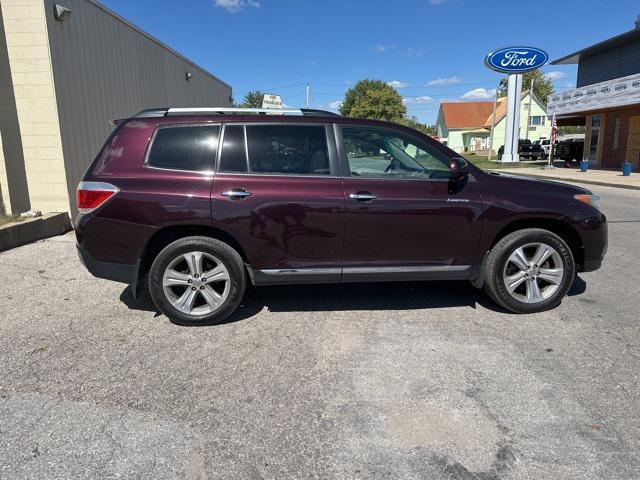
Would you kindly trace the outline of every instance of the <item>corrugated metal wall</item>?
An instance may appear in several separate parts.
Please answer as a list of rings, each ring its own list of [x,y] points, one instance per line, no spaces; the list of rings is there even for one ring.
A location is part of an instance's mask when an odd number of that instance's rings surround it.
[[[230,106],[231,87],[143,33],[121,18],[89,0],[45,0],[45,6],[62,139],[70,198],[75,198],[75,187],[113,128],[108,122],[112,119],[126,117],[146,108],[169,106]],[[55,3],[69,7],[73,11],[69,20],[56,21],[53,11]],[[184,80],[187,71],[193,75],[189,81]]]
[[[640,40],[622,46],[610,49],[606,51],[585,58],[581,58],[579,62],[577,81],[577,87],[581,87],[634,74],[640,73]]]

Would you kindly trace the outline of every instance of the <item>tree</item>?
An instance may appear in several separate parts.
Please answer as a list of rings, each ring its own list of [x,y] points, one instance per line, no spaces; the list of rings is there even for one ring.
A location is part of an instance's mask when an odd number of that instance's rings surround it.
[[[435,125],[429,125],[421,123],[416,116],[406,116],[399,122],[402,124],[409,127],[431,136],[436,135],[437,130]]]
[[[540,70],[532,70],[534,71],[527,72],[523,74],[523,90],[528,90],[532,79],[534,82],[534,94],[542,103],[546,105],[549,97],[554,91],[552,82],[544,76]],[[507,96],[507,78],[501,79],[497,88],[498,96]]]
[[[250,91],[245,95],[242,103],[233,106],[243,108],[262,108],[264,93],[260,91]]]
[[[401,121],[406,113],[406,108],[399,93],[385,82],[381,80],[364,79],[358,82],[350,89],[346,92],[344,100],[339,109],[341,115],[360,118],[375,119],[398,122]]]
[[[585,126],[562,126],[558,127],[558,134],[560,135],[577,134],[584,134],[585,132]]]

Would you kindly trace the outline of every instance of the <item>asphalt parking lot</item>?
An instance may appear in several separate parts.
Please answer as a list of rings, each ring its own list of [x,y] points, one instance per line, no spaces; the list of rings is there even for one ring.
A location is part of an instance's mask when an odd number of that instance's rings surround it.
[[[639,369],[640,365],[640,191],[592,187],[603,199],[603,208],[610,221],[609,253],[601,271],[581,275],[560,307],[550,312],[520,316],[502,312],[467,282],[288,287],[274,287],[251,290],[230,323],[194,329],[176,326],[155,312],[147,297],[135,302],[127,286],[92,278],[79,263],[71,234],[0,253],[0,404],[0,479],[109,479],[113,478],[196,479],[408,478],[413,479],[631,479],[640,477]]]

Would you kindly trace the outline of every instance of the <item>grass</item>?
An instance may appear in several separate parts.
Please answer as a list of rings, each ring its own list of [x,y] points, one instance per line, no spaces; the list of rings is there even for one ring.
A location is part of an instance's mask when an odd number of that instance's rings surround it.
[[[13,215],[5,216],[0,215],[0,226],[12,223],[20,222],[24,220],[25,219],[17,215]]]
[[[474,153],[463,153],[464,157],[476,166],[484,170],[494,170],[498,168],[517,168],[522,166],[519,162],[509,163],[503,163],[495,161],[497,159],[497,155],[493,155],[493,160],[489,160],[489,158],[485,155],[477,155]]]
[[[477,155],[473,153],[463,154],[465,158],[476,166],[484,170],[489,170],[507,168],[518,168],[531,166],[530,164],[519,162],[507,163],[503,163],[493,160],[489,160],[487,156]],[[497,155],[492,158],[497,158]]]

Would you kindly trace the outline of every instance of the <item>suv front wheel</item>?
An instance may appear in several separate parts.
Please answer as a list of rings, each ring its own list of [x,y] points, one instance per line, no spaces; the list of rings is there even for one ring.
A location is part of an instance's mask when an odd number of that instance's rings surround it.
[[[518,313],[534,313],[554,308],[560,303],[571,287],[575,276],[575,264],[571,250],[562,238],[547,230],[531,228],[516,231],[505,236],[496,244],[487,257],[485,268],[485,290],[494,301],[506,309]]]
[[[149,287],[152,299],[159,310],[175,323],[185,325],[207,325],[221,322],[236,310],[245,292],[246,276],[242,259],[238,253],[227,244],[208,237],[195,236],[182,238],[166,246],[155,259],[151,267],[149,278]]]

